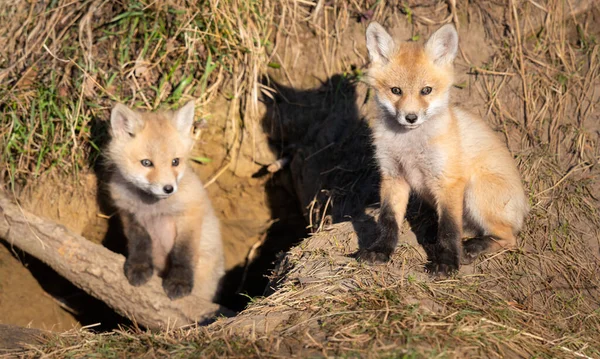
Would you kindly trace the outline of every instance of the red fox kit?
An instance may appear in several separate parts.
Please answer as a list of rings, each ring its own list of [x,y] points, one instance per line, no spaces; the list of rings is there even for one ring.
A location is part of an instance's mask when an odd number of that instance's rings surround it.
[[[108,158],[114,168],[109,185],[110,192],[121,217],[128,242],[128,255],[124,268],[125,275],[132,285],[139,286],[147,282],[156,270],[163,278],[163,288],[170,299],[184,297],[192,292],[208,300],[213,300],[218,289],[219,282],[224,273],[224,261],[219,224],[202,183],[191,169],[187,169],[187,158],[194,142],[191,132],[194,119],[194,102],[190,101],[177,112],[147,113],[136,111],[118,103],[111,112],[111,141],[108,147]]]
[[[371,62],[369,76],[379,110],[379,118],[374,127],[374,140],[381,173],[381,212],[378,224],[380,231],[379,237],[358,252],[357,258],[372,262],[387,261],[397,245],[399,225],[403,222],[411,190],[432,205],[438,213],[438,232],[430,265],[433,272],[445,274],[458,270],[460,264],[470,263],[480,254],[516,246],[516,237],[522,226],[529,209],[516,165],[505,145],[482,119],[449,103],[450,91],[453,81],[453,63],[458,47],[458,35],[453,25],[446,25],[437,30],[424,45],[408,42],[397,44],[381,25],[373,21],[366,30],[367,46]],[[478,237],[462,241],[463,229],[476,229]]]

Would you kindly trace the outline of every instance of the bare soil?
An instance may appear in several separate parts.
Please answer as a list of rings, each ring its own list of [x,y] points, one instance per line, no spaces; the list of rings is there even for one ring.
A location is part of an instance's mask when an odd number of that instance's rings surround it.
[[[72,314],[64,310],[59,298],[51,297],[29,270],[30,262],[13,253],[9,246],[3,245],[0,248],[0,323],[58,331],[63,331],[71,329],[78,323]]]

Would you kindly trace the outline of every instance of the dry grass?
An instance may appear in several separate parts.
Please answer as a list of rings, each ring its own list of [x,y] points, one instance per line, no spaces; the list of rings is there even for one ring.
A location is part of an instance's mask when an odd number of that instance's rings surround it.
[[[153,355],[161,357],[282,357],[332,356],[337,357],[439,357],[443,358],[482,357],[597,357],[600,353],[600,342],[590,323],[577,330],[565,330],[554,325],[556,316],[523,305],[501,289],[512,286],[499,271],[481,262],[460,277],[434,281],[421,271],[426,257],[412,236],[408,234],[389,265],[373,266],[359,264],[348,256],[357,249],[357,237],[350,223],[346,221],[308,239],[288,254],[273,281],[281,283],[276,294],[258,301],[236,318],[222,320],[206,328],[190,328],[158,333],[129,330],[103,334],[94,334],[84,331],[74,331],[57,336],[43,347],[24,353],[24,357],[46,354],[50,357],[61,357],[67,353],[73,357],[93,356],[104,357],[133,357]],[[596,330],[598,325],[591,312],[586,314]]]
[[[319,60],[325,79],[343,71],[351,72],[351,64],[364,64],[364,54],[347,48],[354,19],[376,19],[407,23],[413,37],[419,37],[441,23],[479,24],[495,54],[485,64],[471,62],[469,49],[463,49],[459,69],[471,73],[463,96],[480,97],[486,119],[504,134],[520,168],[530,194],[532,209],[518,249],[484,258],[455,278],[435,281],[423,273],[424,253],[408,235],[389,265],[369,267],[357,263],[347,256],[355,250],[357,238],[350,222],[329,226],[318,222],[344,200],[327,195],[317,198],[323,211],[312,226],[322,230],[288,253],[273,280],[279,289],[271,296],[258,300],[237,318],[219,321],[209,328],[188,328],[160,334],[131,330],[104,334],[76,331],[59,335],[43,347],[24,352],[23,356],[75,357],[198,356],[214,357],[303,356],[380,357],[600,357],[600,265],[599,147],[600,54],[600,11],[596,6],[574,16],[569,12],[586,1],[437,1],[388,4],[372,1],[264,2],[239,15],[223,4],[214,13],[207,8],[178,7],[182,10],[166,17],[170,7],[155,5],[128,19],[125,8],[118,8],[105,17],[111,35],[93,27],[94,48],[113,53],[112,61],[132,51],[131,42],[148,43],[148,56],[131,55],[117,64],[102,62],[103,57],[92,56],[86,61],[86,45],[71,42],[83,27],[52,19],[57,12],[79,14],[71,19],[81,25],[91,4],[56,6],[43,13],[45,24],[31,20],[27,29],[46,28],[49,52],[34,42],[24,47],[22,41],[11,45],[19,50],[3,64],[18,64],[1,74],[10,87],[2,90],[0,109],[14,122],[2,124],[3,139],[14,138],[16,125],[40,102],[38,80],[50,87],[50,93],[57,94],[65,80],[72,108],[85,124],[105,112],[112,97],[154,108],[161,102],[174,105],[180,97],[193,94],[208,102],[218,89],[237,101],[231,108],[251,118],[260,112],[258,80],[270,62],[291,85],[301,81],[287,65],[285,48],[309,34],[317,39]],[[38,169],[48,168],[54,162],[89,153],[76,150],[92,138],[90,133],[72,126],[68,119],[57,124],[54,136],[41,136],[66,152],[52,152],[36,161],[37,132],[21,134],[21,146],[8,151],[8,176],[26,175],[39,163]],[[138,26],[152,26],[167,17],[171,35],[150,40],[137,35]],[[218,16],[227,36],[213,36],[194,20],[210,24],[208,13]],[[352,190],[335,187],[339,171],[330,175],[319,193],[348,193]],[[218,66],[202,81],[209,54]],[[169,70],[180,56],[186,66],[168,77]],[[193,79],[174,97],[177,86],[191,74]],[[34,67],[35,61],[52,63],[52,68]],[[29,130],[46,122],[34,118]],[[329,152],[341,151],[339,143],[327,148]],[[95,94],[87,99],[86,86],[91,86]],[[78,76],[64,76],[68,63],[70,71]],[[70,39],[72,47],[59,47]],[[36,81],[27,80],[33,70]],[[305,156],[319,151],[315,146]],[[166,41],[178,32],[174,42]],[[189,45],[198,50],[189,54]]]

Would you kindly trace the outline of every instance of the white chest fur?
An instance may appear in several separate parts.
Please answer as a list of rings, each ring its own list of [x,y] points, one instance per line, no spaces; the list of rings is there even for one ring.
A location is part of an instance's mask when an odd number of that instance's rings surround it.
[[[403,176],[413,191],[422,194],[426,194],[429,183],[434,182],[442,176],[448,158],[444,150],[431,144],[430,140],[433,134],[424,126],[415,129],[402,132],[394,131],[380,123],[374,127],[374,140],[377,151],[377,155],[382,174],[394,177]]]
[[[174,218],[170,216],[137,216],[141,225],[145,227],[152,240],[152,245],[153,263],[155,267],[160,272],[164,270],[166,266],[166,259],[172,248],[177,234],[176,223]]]
[[[165,267],[166,259],[174,244],[177,233],[177,227],[176,218],[183,210],[183,202],[175,198],[181,193],[178,193],[166,199],[156,200],[150,200],[137,192],[125,183],[115,182],[111,182],[111,192],[117,206],[124,209],[133,214],[138,222],[148,233],[152,241],[153,265],[161,272]]]

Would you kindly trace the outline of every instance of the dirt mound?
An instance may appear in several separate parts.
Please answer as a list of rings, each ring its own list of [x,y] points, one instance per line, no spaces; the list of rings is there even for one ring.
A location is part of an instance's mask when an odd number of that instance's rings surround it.
[[[405,226],[400,245],[389,264],[374,266],[358,263],[352,256],[358,248],[361,234],[376,235],[373,218],[369,215],[336,225],[308,239],[289,253],[282,262],[273,280],[273,284],[280,283],[277,294],[257,303],[237,317],[216,323],[210,328],[211,332],[231,337],[233,333],[246,338],[252,338],[271,352],[280,354],[291,347],[294,353],[300,352],[294,343],[304,342],[310,352],[326,355],[338,355],[349,350],[362,355],[372,352],[391,356],[410,353],[430,356],[442,352],[452,357],[488,357],[498,355],[502,357],[527,357],[532,353],[544,353],[549,356],[562,357],[586,347],[592,352],[600,347],[596,332],[598,323],[592,319],[594,309],[589,307],[585,311],[578,307],[577,312],[588,319],[586,326],[562,327],[553,313],[559,308],[542,310],[539,303],[522,303],[516,294],[514,282],[508,278],[496,259],[486,259],[471,266],[462,267],[460,277],[434,281],[422,269],[428,259],[417,239],[417,235]],[[578,334],[573,337],[562,337],[565,331]],[[277,346],[268,339],[275,337],[281,338]],[[562,307],[561,312],[568,315]]]

